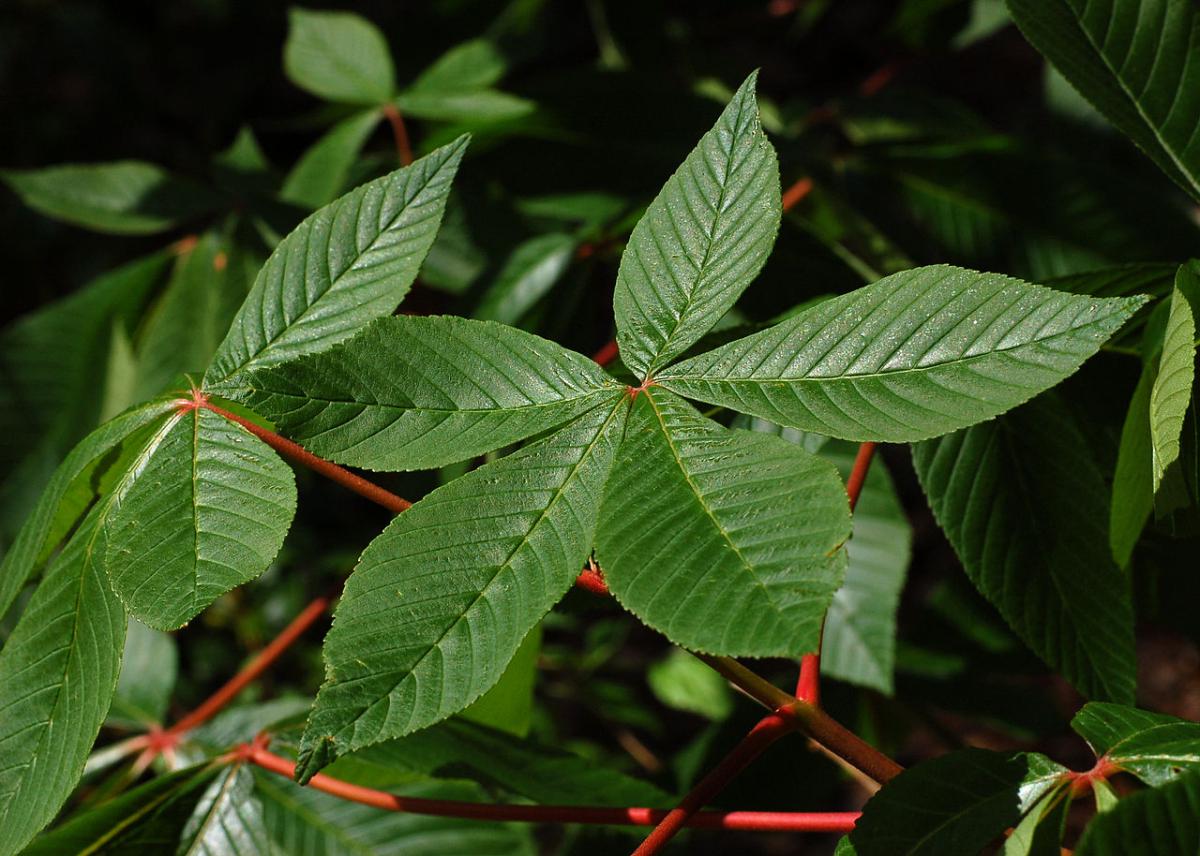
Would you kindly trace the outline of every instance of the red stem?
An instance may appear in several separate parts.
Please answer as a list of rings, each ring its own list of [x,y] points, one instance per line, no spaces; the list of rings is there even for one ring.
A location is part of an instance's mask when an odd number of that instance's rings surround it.
[[[782,211],[786,212],[790,210],[807,196],[813,189],[814,185],[811,178],[805,177],[798,180],[789,187],[782,195],[781,201],[782,205]]]
[[[383,107],[383,113],[391,125],[399,160],[402,166],[409,166],[413,161],[413,156],[405,123],[399,110],[394,104],[388,104]]]
[[[331,599],[323,596],[315,599],[287,625],[285,629],[264,648],[231,679],[202,703],[168,729],[166,733],[173,736],[178,736],[205,722],[221,710],[247,686],[255,680],[281,656],[303,633],[327,611]]]
[[[820,703],[820,652],[804,655],[801,660],[799,676],[796,691],[797,699],[816,705]]]
[[[340,466],[312,454],[298,444],[231,412],[212,404],[205,399],[181,401],[181,406],[205,408],[240,425],[282,455],[303,465],[394,513],[400,513],[411,507],[412,503],[359,476]]]
[[[847,481],[847,491],[850,509],[853,513],[859,500],[876,448],[876,443],[868,441],[860,444],[851,472]]]
[[[614,825],[649,825],[657,823],[669,814],[665,810],[636,807],[628,808],[612,808],[577,806],[493,804],[407,797],[352,784],[318,773],[309,781],[309,786],[339,798],[390,811],[465,819],[510,822],[609,824]],[[692,817],[687,825],[701,828],[776,831],[850,832],[859,815],[854,813],[720,812],[703,812]],[[237,757],[290,779],[294,777],[294,764],[256,744],[245,744],[236,752]]]
[[[682,800],[657,825],[634,852],[632,856],[651,856],[660,852],[675,835],[706,804],[719,793],[740,773],[778,739],[795,727],[794,721],[773,713],[759,721],[755,726],[729,754],[684,796]]]
[[[618,355],[618,346],[615,339],[605,344],[602,348],[597,351],[592,358],[599,366],[606,366],[612,362]]]

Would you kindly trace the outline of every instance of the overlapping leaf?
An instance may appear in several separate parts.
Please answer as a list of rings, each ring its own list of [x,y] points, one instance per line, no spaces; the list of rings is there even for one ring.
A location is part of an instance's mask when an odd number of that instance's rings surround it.
[[[730,407],[786,425],[846,439],[906,442],[943,434],[1002,413],[1070,375],[1133,313],[1143,298],[1101,299],[1066,294],[1005,277],[946,266],[931,266],[898,273],[851,293],[822,302],[776,326],[677,364],[658,376],[660,384],[690,398]]]
[[[69,164],[33,170],[5,171],[0,176],[29,206],[51,217],[101,232],[116,234],[151,234],[163,231],[212,207],[215,198],[201,187],[167,172],[156,165],[139,161],[119,161],[99,164]]]
[[[353,13],[320,11],[294,8],[289,13],[289,33],[284,49],[284,69],[290,80],[298,86],[318,96],[332,101],[375,106],[383,104],[393,95],[395,84],[392,58],[385,38],[371,22]]]
[[[1154,160],[1162,170],[1195,198],[1200,199],[1200,9],[1194,3],[1175,0],[1008,0],[1009,9],[1023,33],[1089,101]]]
[[[1152,510],[1154,502],[1154,491],[1151,474],[1153,457],[1150,424],[1150,399],[1152,387],[1157,376],[1157,365],[1152,361],[1144,366],[1130,401],[1123,424],[1114,475],[1109,522],[1109,541],[1112,554],[1118,565],[1123,568],[1128,566],[1133,552]]]
[[[548,292],[565,272],[574,254],[577,242],[571,235],[553,232],[532,238],[515,248],[498,274],[496,279],[482,297],[474,313],[477,318],[514,324]]]
[[[1176,856],[1200,852],[1200,772],[1193,771],[1162,787],[1148,790],[1123,798],[1111,809],[1094,819],[1086,828],[1075,852],[1080,856],[1123,856],[1134,853],[1144,856]]]
[[[280,190],[280,199],[311,208],[317,208],[332,202],[345,187],[352,168],[362,148],[383,117],[377,109],[358,113],[337,123],[304,153],[286,177]]]
[[[241,427],[205,408],[180,409],[151,436],[134,467],[120,482],[108,503],[106,565],[114,589],[134,615],[154,628],[173,629],[183,625],[222,594],[264,572],[279,550],[295,510],[296,496],[293,472],[263,443]]]
[[[323,353],[249,376],[246,402],[275,422],[279,429],[319,455],[347,464],[385,470],[429,468],[471,458],[560,425],[592,407],[619,389],[594,363],[543,338],[498,324],[452,317],[401,317],[380,319],[350,341]]]
[[[774,243],[781,214],[778,167],[774,150],[761,130],[754,90],[758,74],[752,74],[741,86],[717,122],[669,180],[634,229],[621,260],[613,301],[622,360],[639,378],[652,375],[688,348],[722,317],[762,267]]]
[[[131,729],[145,728],[163,724],[171,693],[174,689],[178,671],[178,654],[174,639],[169,635],[150,628],[131,618],[128,623],[120,676],[106,724]]]
[[[822,617],[842,579],[846,558],[842,545],[851,532],[846,494],[833,466],[782,440],[763,434],[727,430],[705,419],[672,393],[652,387],[637,395],[602,507],[595,548],[613,595],[631,612],[681,646],[709,653],[752,656],[794,656],[817,648]]]
[[[1072,720],[1072,728],[1087,740],[1097,755],[1106,757],[1112,764],[1154,786],[1160,786],[1191,770],[1200,770],[1200,724],[1168,716],[1119,705],[1093,702],[1081,709]]]
[[[1053,395],[1045,395],[1009,415],[913,448],[914,464],[933,511],[976,587],[992,602],[1021,639],[1088,697],[1131,701],[1134,687],[1133,617],[1128,583],[1108,556],[1106,491],[1098,466],[1069,409]]]
[[[0,654],[0,685],[5,688],[0,713],[0,854],[15,854],[56,815],[82,773],[89,752],[105,718],[118,678],[126,625],[125,611],[111,590],[99,559],[103,551],[103,534],[97,528],[98,510],[89,518],[51,565]]]
[[[348,583],[325,643],[326,681],[319,694],[302,743],[298,775],[304,781],[341,754],[411,732],[458,712],[494,684],[528,632],[570,587],[591,547],[599,499],[610,471],[627,409],[619,391],[614,401],[597,408],[546,439],[474,471],[429,494],[397,519],[369,546]]]
[[[245,764],[235,763],[223,770],[206,789],[181,833],[176,852],[177,856],[260,856],[271,852],[270,840],[264,822],[262,804],[255,794],[255,776]]]
[[[1200,306],[1200,262],[1193,261],[1181,267],[1171,296],[1157,372],[1150,394],[1150,429],[1152,460],[1152,489],[1157,493],[1167,467],[1179,458],[1181,434],[1187,409],[1190,402],[1195,373],[1196,333],[1195,309]],[[1196,49],[1200,56],[1200,41]]]
[[[418,76],[412,85],[398,95],[396,102],[403,113],[426,119],[472,123],[511,119],[529,113],[535,105],[522,98],[493,88],[507,69],[507,62],[496,45],[486,39],[475,39],[453,47]]]
[[[901,773],[869,800],[849,839],[857,856],[904,856],[977,853],[1009,827],[1013,826],[1034,803],[1061,781],[1067,770],[1037,753],[1006,755],[979,749],[965,749],[927,761]]]
[[[237,373],[270,365],[326,348],[346,338],[374,318],[391,314],[409,288],[437,232],[452,179],[466,147],[467,137],[462,137],[405,168],[357,188],[304,220],[275,250],[265,264],[204,377],[209,388],[230,387]]]

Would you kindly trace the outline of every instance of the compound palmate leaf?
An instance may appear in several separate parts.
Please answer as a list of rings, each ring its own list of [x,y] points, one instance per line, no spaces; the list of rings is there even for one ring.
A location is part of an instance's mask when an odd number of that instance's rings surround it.
[[[1088,697],[1131,702],[1134,686],[1133,618],[1129,585],[1109,556],[1107,532],[1107,494],[1099,467],[1071,411],[1052,392],[1001,418],[913,447],[914,465],[932,509],[973,583],[1031,649]]]
[[[265,264],[205,375],[205,386],[227,394],[236,387],[235,375],[321,350],[349,337],[367,322],[392,313],[410,287],[439,227],[450,185],[469,139],[464,136],[402,169],[357,188],[304,220],[275,250]]]
[[[817,648],[822,618],[842,578],[847,560],[842,546],[851,533],[847,497],[834,466],[777,437],[744,431],[730,431],[700,416],[691,406],[669,392],[651,387],[637,395],[601,511],[595,550],[612,592],[628,610],[681,646],[714,654],[756,656],[794,656]]]
[[[1073,373],[1144,301],[1141,297],[1100,299],[1058,292],[1004,276],[939,265],[901,272],[845,295],[826,300],[773,327],[672,366],[657,377],[658,383],[684,396],[735,409],[804,430],[857,441],[908,442],[940,435],[990,418],[1021,403]]]
[[[464,708],[496,682],[528,632],[568,590],[591,549],[597,511],[627,412],[624,393],[616,390],[614,400],[594,409],[548,438],[480,468],[432,492],[398,518],[368,547],[348,583],[325,643],[326,675],[302,742],[297,774],[302,782],[341,754],[426,727]]]
[[[1075,852],[1080,856],[1124,856],[1135,853],[1139,856],[1176,856],[1200,852],[1200,772],[1194,771],[1162,787],[1144,791],[1122,799],[1115,806],[1092,821],[1086,829]]]
[[[1047,56],[1063,75],[1124,133],[1133,139],[1167,174],[1195,198],[1200,199],[1200,7],[1192,0],[1007,0],[1017,26],[1036,48]]]
[[[50,567],[0,654],[0,686],[4,687],[0,718],[0,854],[15,854],[57,813],[77,781],[108,710],[117,683],[127,619],[97,559],[103,548],[103,535],[97,526],[99,509],[88,518]]]
[[[761,129],[755,97],[756,72],[744,82],[718,120],[663,188],[634,229],[621,260],[613,301],[622,361],[639,377],[647,377],[687,349],[723,316],[761,268],[773,246],[781,216],[778,164],[774,150]]]
[[[114,589],[132,613],[149,626],[164,629],[179,628],[222,594],[262,573],[278,552],[297,506],[293,472],[265,444],[241,427],[205,408],[182,408],[169,418],[148,440],[134,467],[122,478],[106,506],[107,568]]]
[[[1012,826],[1047,792],[1065,782],[1066,769],[1034,752],[1009,755],[969,747],[914,766],[885,785],[867,804],[849,839],[857,856],[936,856],[943,854],[973,854],[979,852],[993,839]]]
[[[339,462],[373,469],[394,470],[429,468],[471,458],[560,425],[591,408],[619,389],[594,362],[540,337],[496,323],[451,317],[401,317],[380,319],[350,341],[322,353],[248,376],[246,402],[275,423],[278,429],[316,453]]]
[[[1094,702],[1083,707],[1072,720],[1072,728],[1087,740],[1097,756],[1104,756],[1115,766],[1138,777],[1148,784],[1159,787],[1189,770],[1200,770],[1200,723],[1193,722],[1120,705]]]

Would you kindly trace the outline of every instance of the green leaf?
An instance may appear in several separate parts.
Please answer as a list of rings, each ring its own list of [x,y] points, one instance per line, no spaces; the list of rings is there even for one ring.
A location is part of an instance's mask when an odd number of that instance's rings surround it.
[[[409,289],[438,229],[451,181],[466,148],[467,138],[462,137],[406,167],[362,186],[308,217],[280,244],[267,261],[205,375],[206,387],[230,389],[234,375],[321,350],[347,338],[372,319],[391,314]]]
[[[75,447],[54,473],[0,565],[0,615],[6,613],[21,590],[33,575],[44,555],[58,543],[68,530],[83,514],[94,496],[91,476],[106,458],[117,450],[123,441],[174,409],[172,402],[158,401],[136,407],[94,430]]]
[[[440,92],[482,89],[492,86],[502,78],[507,69],[507,62],[496,44],[486,39],[473,39],[452,47],[421,73],[411,86],[411,90]]]
[[[1007,828],[1015,825],[1039,798],[1058,783],[1067,770],[1046,758],[1032,753],[1008,755],[974,748],[953,752],[912,767],[893,779],[868,801],[849,839],[857,856],[904,856],[977,853]]]
[[[306,151],[285,178],[279,196],[283,200],[314,209],[328,204],[343,192],[362,148],[380,122],[381,114],[377,109],[354,114],[336,124]]]
[[[600,513],[595,549],[612,593],[632,613],[682,647],[710,653],[751,656],[795,656],[817,648],[821,620],[842,580],[846,558],[841,547],[851,532],[845,492],[833,466],[780,439],[762,434],[728,430],[702,417],[678,397],[653,387],[637,395]]]
[[[110,589],[102,567],[97,560],[104,540],[96,528],[97,513],[93,513],[51,565],[0,654],[0,685],[5,689],[0,707],[0,825],[0,854],[15,854],[56,815],[82,773],[87,757],[106,715],[117,683],[126,624],[125,612]]]
[[[386,39],[372,23],[353,13],[320,11],[292,8],[289,13],[289,30],[284,49],[284,72],[294,84],[317,96],[331,101],[376,106],[383,104],[393,96],[395,84],[393,65]]]
[[[858,441],[908,442],[936,436],[988,419],[1019,404],[1070,375],[1144,302],[1143,298],[1101,299],[1065,294],[1003,276],[938,265],[897,273],[849,294],[826,300],[771,328],[675,365],[657,379],[662,385],[685,396],[728,407],[797,428]]]
[[[131,613],[152,627],[167,630],[182,626],[222,594],[262,573],[277,554],[295,511],[296,496],[293,472],[261,440],[218,414],[202,408],[180,409],[146,442],[135,465],[115,489],[105,527],[108,542],[106,564],[113,587]]]
[[[245,381],[245,402],[273,421],[280,431],[320,456],[343,463],[372,469],[403,470],[431,468],[471,458],[560,425],[614,395],[619,387],[591,361],[542,338],[501,324],[450,317],[399,316],[376,321],[354,339],[320,354],[250,375]]]
[[[1192,261],[1180,267],[1171,297],[1157,373],[1150,395],[1150,428],[1153,476],[1153,490],[1157,492],[1167,467],[1179,458],[1181,434],[1193,387],[1197,332],[1192,300],[1200,307],[1200,261]],[[1200,41],[1197,53],[1200,64]]]
[[[1007,0],[1015,22],[1025,35],[1093,105],[1147,153],[1162,170],[1195,198],[1200,199],[1200,108],[1200,10],[1195,3],[1178,0],[1105,0],[1096,4],[1085,0]]]
[[[777,158],[759,123],[754,73],[744,82],[718,120],[659,193],[633,231],[621,260],[613,302],[622,360],[637,377],[650,377],[693,344],[723,316],[762,267],[773,246],[781,215]]]
[[[1111,552],[1119,567],[1128,567],[1133,552],[1153,508],[1154,498],[1150,420],[1150,396],[1157,374],[1157,365],[1151,362],[1145,365],[1129,403],[1123,424],[1115,467],[1109,521],[1109,541]]]
[[[112,726],[144,730],[148,727],[163,724],[171,693],[175,685],[178,669],[178,653],[173,637],[131,619],[128,623],[121,672],[106,724]]]
[[[1150,785],[1158,787],[1189,771],[1200,769],[1200,724],[1168,716],[1119,705],[1093,702],[1084,706],[1071,721],[1072,728],[1086,740],[1098,756],[1103,756],[1122,770],[1131,773]]]
[[[404,114],[428,120],[458,122],[470,125],[514,119],[530,113],[536,108],[533,102],[509,93],[488,89],[462,91],[423,91],[409,90],[397,97],[396,102]]]
[[[130,160],[97,164],[69,164],[31,170],[11,170],[0,172],[0,176],[25,204],[49,217],[103,233],[141,235],[161,232],[213,208],[215,200],[209,192],[197,185],[172,175],[154,164]]]
[[[300,787],[280,777],[259,773],[258,793],[263,803],[265,823],[278,852],[294,856],[407,856],[421,853],[472,856],[533,856],[537,852],[526,828],[514,825],[381,811],[375,808],[339,799],[311,788]],[[457,799],[483,802],[488,798],[478,787],[462,782],[425,784],[406,788],[405,795],[430,799]]]
[[[627,409],[620,393],[615,401],[595,409],[548,438],[480,468],[436,490],[394,520],[366,551],[348,582],[325,642],[326,675],[302,742],[298,774],[301,782],[342,754],[423,728],[462,709],[496,683],[525,636],[571,586],[591,547],[599,499],[610,470]]]
[[[624,774],[592,759],[514,736],[455,717],[419,732],[358,751],[336,762],[328,770],[330,775],[365,786],[391,790],[412,780],[412,776],[437,776],[445,778],[469,778],[491,789],[496,788],[541,804],[591,804],[595,805],[660,807],[672,804],[672,797],[649,782]]]
[[[139,399],[163,392],[185,372],[199,373],[208,365],[239,307],[245,299],[261,259],[215,232],[208,232],[201,237],[195,247],[182,256],[160,301],[148,316],[138,347],[139,360],[137,391]]]
[[[1132,609],[1128,583],[1108,556],[1106,490],[1095,459],[1071,412],[1055,397],[1049,394],[1004,417],[913,447],[914,466],[934,513],[974,584],[1034,652],[1063,675],[1086,697],[1132,701],[1135,675]]]
[[[647,682],[655,696],[661,703],[672,709],[693,713],[717,721],[726,719],[733,710],[733,701],[727,682],[707,665],[687,652],[674,647],[666,657],[652,664],[647,672]]]
[[[1046,792],[1029,810],[1004,842],[999,856],[1062,856],[1061,846],[1067,812],[1072,802],[1065,790],[1069,785],[1064,781]]]
[[[1192,772],[1160,788],[1143,791],[1121,799],[1112,809],[1098,816],[1087,826],[1075,852],[1079,856],[1123,856],[1134,853],[1144,856],[1176,856],[1200,852],[1200,772]]]
[[[821,664],[822,672],[835,678],[890,694],[893,690],[896,632],[896,616],[912,549],[912,531],[884,462],[877,457],[872,464],[853,516],[853,534],[847,545],[847,566],[844,583],[835,594],[825,618]],[[855,446],[835,440],[821,447],[820,456],[835,463],[844,478],[848,478],[855,455]]]
[[[534,707],[534,690],[537,677],[538,659],[541,651],[542,629],[540,623],[525,637],[497,683],[461,713],[461,718],[504,731],[517,737],[526,737],[531,729]]]
[[[506,260],[495,280],[484,293],[474,313],[475,318],[496,321],[507,324],[515,324],[544,296],[552,289],[569,266],[575,252],[577,241],[573,236],[562,233],[549,233],[534,237],[517,246]]]
[[[219,766],[206,765],[157,777],[94,808],[79,812],[65,823],[37,839],[22,852],[22,856],[61,856],[66,853],[81,854],[103,853],[107,856],[137,856],[150,853],[174,853],[180,835],[209,784],[219,772]]]
[[[224,856],[228,854],[252,856],[271,853],[271,846],[264,820],[262,804],[254,793],[255,776],[245,764],[235,763],[223,770],[207,788],[182,832],[175,856]]]

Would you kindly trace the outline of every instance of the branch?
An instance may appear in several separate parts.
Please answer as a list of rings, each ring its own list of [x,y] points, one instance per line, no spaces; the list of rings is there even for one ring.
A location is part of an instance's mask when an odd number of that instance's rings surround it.
[[[696,785],[682,799],[657,825],[634,852],[633,856],[651,856],[658,853],[670,840],[706,804],[719,793],[738,775],[778,739],[794,729],[794,723],[784,716],[773,713],[762,719],[730,753]]]
[[[637,807],[617,808],[583,806],[492,804],[407,797],[356,785],[318,773],[309,781],[309,786],[339,798],[389,811],[476,820],[510,822],[603,824],[631,826],[657,824],[669,814],[666,810]],[[770,831],[849,832],[858,818],[858,813],[718,812],[702,812],[693,816],[686,825],[700,828]],[[235,757],[292,780],[295,766],[292,762],[267,750],[259,741],[241,746],[235,753]]]
[[[394,104],[388,104],[383,107],[383,113],[391,125],[399,160],[402,166],[409,166],[413,161],[413,156],[405,123],[399,110]]]

